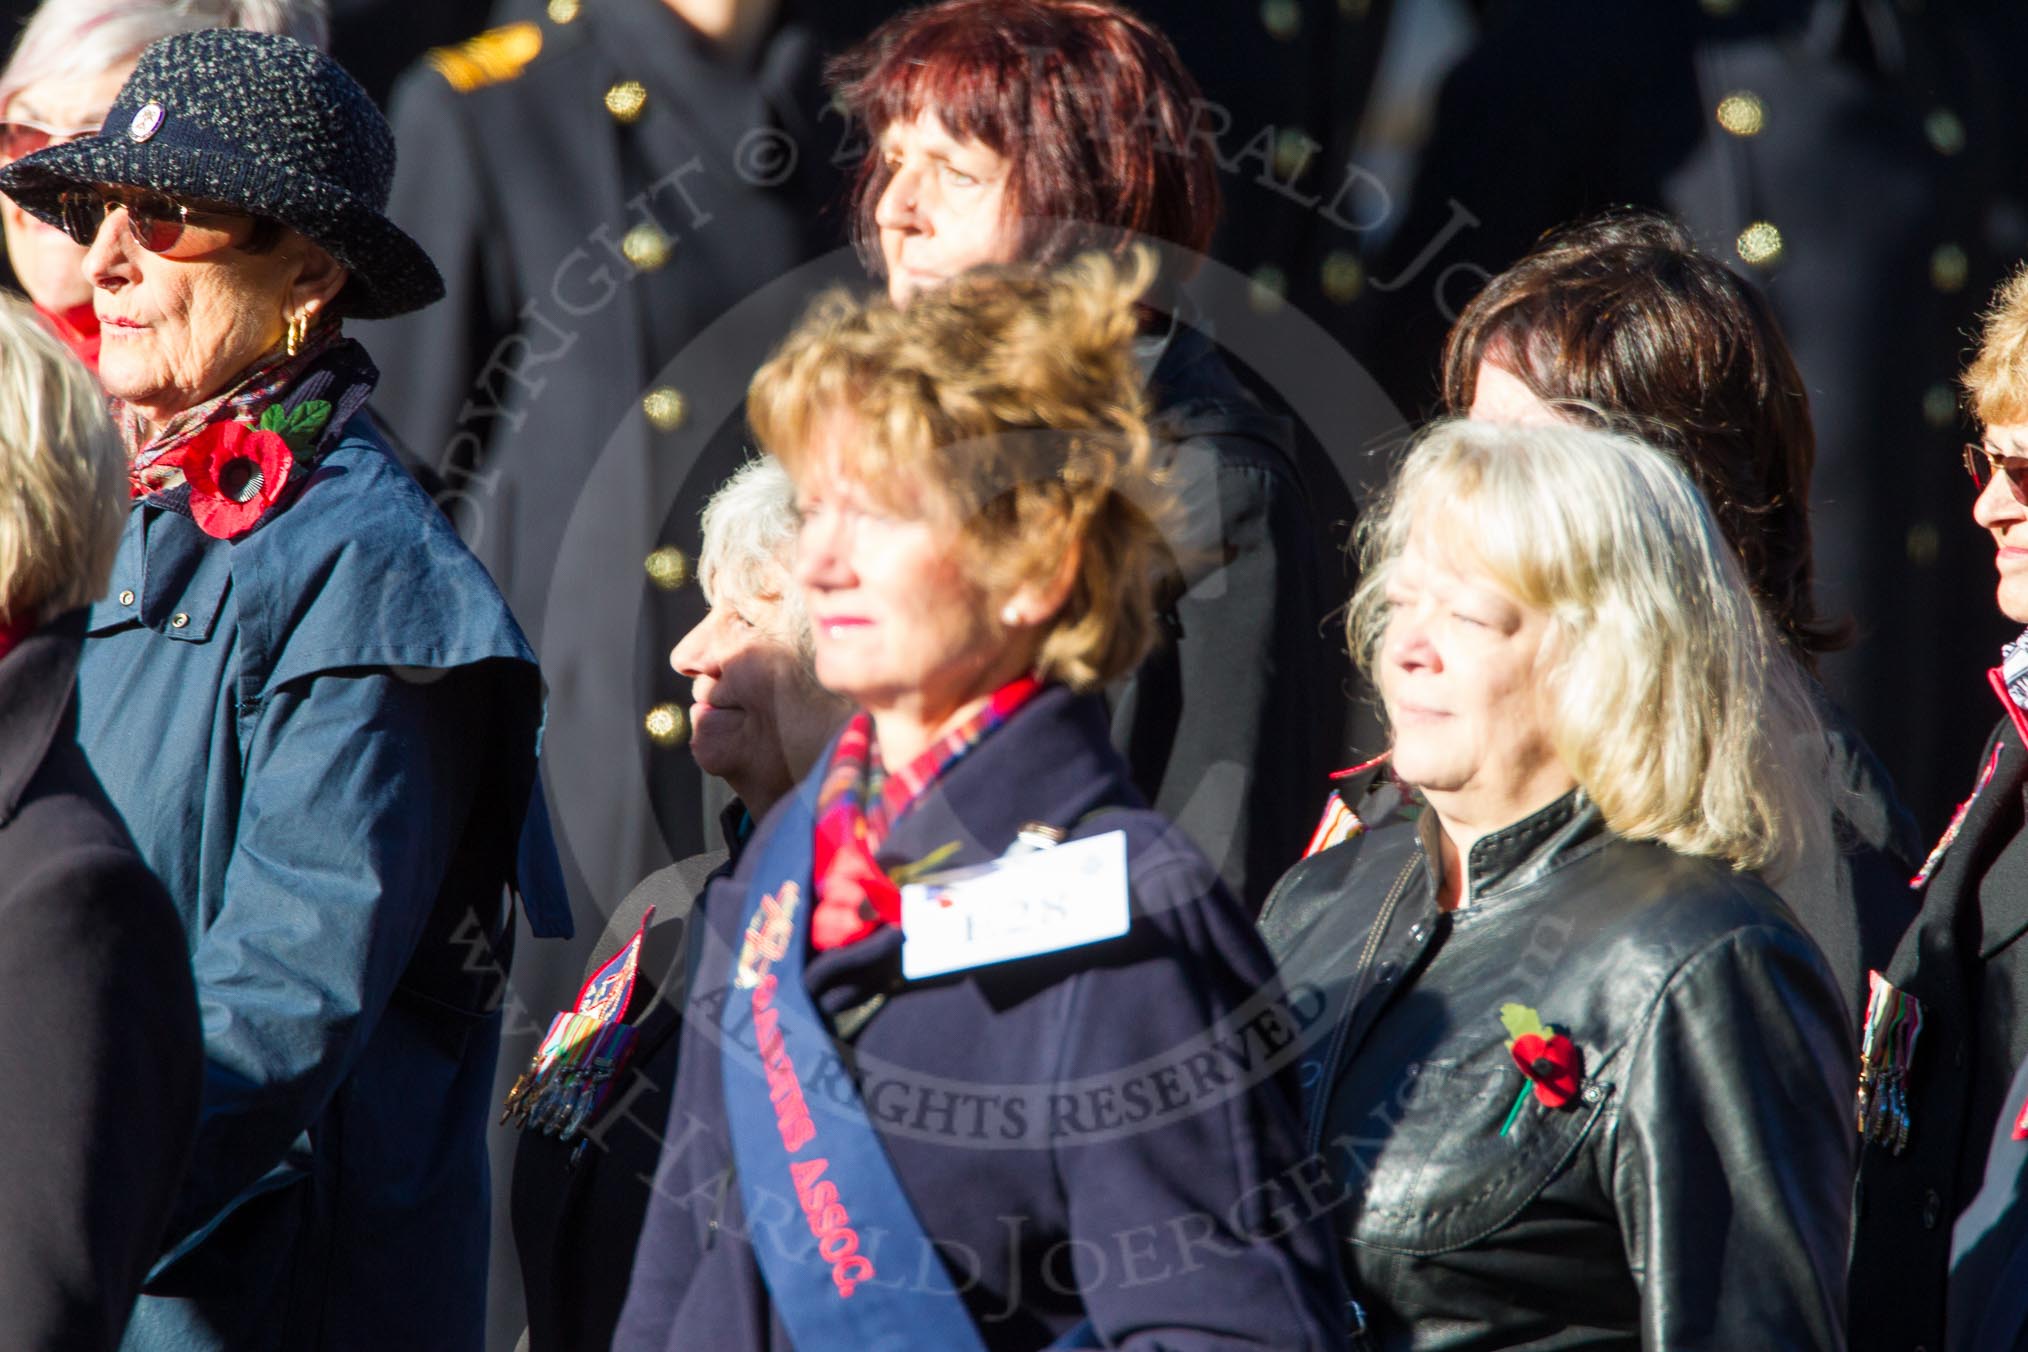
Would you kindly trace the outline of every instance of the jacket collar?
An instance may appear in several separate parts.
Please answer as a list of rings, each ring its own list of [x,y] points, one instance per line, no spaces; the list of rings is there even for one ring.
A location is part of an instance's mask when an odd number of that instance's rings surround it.
[[[1129,783],[1127,767],[1110,743],[1105,707],[1099,695],[1078,695],[1059,685],[1046,687],[958,761],[900,816],[877,858],[889,872],[954,842],[959,850],[941,868],[997,859],[1023,827],[1034,821],[1066,833],[1097,807],[1140,801]]]
[[[1480,837],[1467,853],[1469,895],[1459,904],[1468,906],[1537,881],[1581,853],[1586,853],[1608,832],[1596,804],[1581,789],[1574,789],[1526,818]],[[1440,858],[1434,834],[1439,828],[1434,811],[1426,811],[1419,824],[1426,853],[1432,861]]]
[[[73,705],[76,670],[82,646],[84,612],[71,611],[30,634],[0,661],[0,826],[11,820],[18,812],[23,796],[61,733]]]

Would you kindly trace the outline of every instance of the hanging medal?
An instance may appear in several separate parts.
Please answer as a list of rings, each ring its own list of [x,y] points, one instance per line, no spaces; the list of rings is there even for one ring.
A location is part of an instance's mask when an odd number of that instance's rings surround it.
[[[1856,1100],[1856,1125],[1862,1140],[1884,1146],[1897,1156],[1905,1150],[1912,1130],[1907,1097],[1907,1082],[1924,1016],[1920,1001],[1889,983],[1877,970],[1870,973],[1870,992],[1862,1039],[1861,1064]]]
[[[536,1130],[568,1142],[597,1115],[629,1060],[638,1031],[625,1021],[636,983],[641,946],[655,909],[649,906],[631,940],[586,980],[572,1009],[555,1014],[527,1069],[521,1074],[503,1104],[501,1123],[511,1123],[518,1130]]]

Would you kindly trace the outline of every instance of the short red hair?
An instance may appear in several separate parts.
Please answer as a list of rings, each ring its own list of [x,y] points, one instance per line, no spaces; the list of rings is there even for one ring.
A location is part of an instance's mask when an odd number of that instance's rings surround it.
[[[1053,266],[1092,248],[1118,253],[1136,238],[1154,238],[1201,256],[1208,250],[1219,212],[1218,166],[1209,141],[1194,134],[1202,94],[1165,35],[1137,15],[1102,0],[946,0],[893,17],[828,68],[830,80],[871,141],[852,188],[852,238],[871,271],[882,267],[874,212],[890,176],[878,143],[888,127],[932,110],[954,135],[982,143],[1012,163],[1009,187],[1023,260]]]

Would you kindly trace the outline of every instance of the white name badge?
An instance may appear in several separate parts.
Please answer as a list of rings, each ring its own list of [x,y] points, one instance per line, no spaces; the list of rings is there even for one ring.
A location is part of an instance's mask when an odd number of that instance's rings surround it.
[[[1002,860],[935,881],[902,886],[903,976],[919,979],[1098,942],[1124,935],[1131,926],[1125,832],[1115,831]]]

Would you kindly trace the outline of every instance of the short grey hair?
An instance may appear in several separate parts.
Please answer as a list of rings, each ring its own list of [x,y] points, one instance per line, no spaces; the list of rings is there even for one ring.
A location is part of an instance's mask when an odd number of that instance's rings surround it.
[[[763,455],[744,464],[710,497],[703,510],[698,577],[707,602],[736,604],[743,598],[779,599],[784,627],[777,637],[791,644],[808,664],[813,651],[813,639],[800,588],[793,584],[792,573],[796,539],[800,526],[793,483],[776,459]]]
[[[26,301],[0,293],[0,625],[29,628],[100,597],[112,567],[129,507],[125,455],[92,374],[48,331]]]
[[[155,40],[181,33],[216,28],[237,28],[284,35],[324,51],[329,46],[328,0],[43,0],[26,24],[0,77],[0,109],[4,109],[24,87],[54,79],[88,79],[136,56]]]

